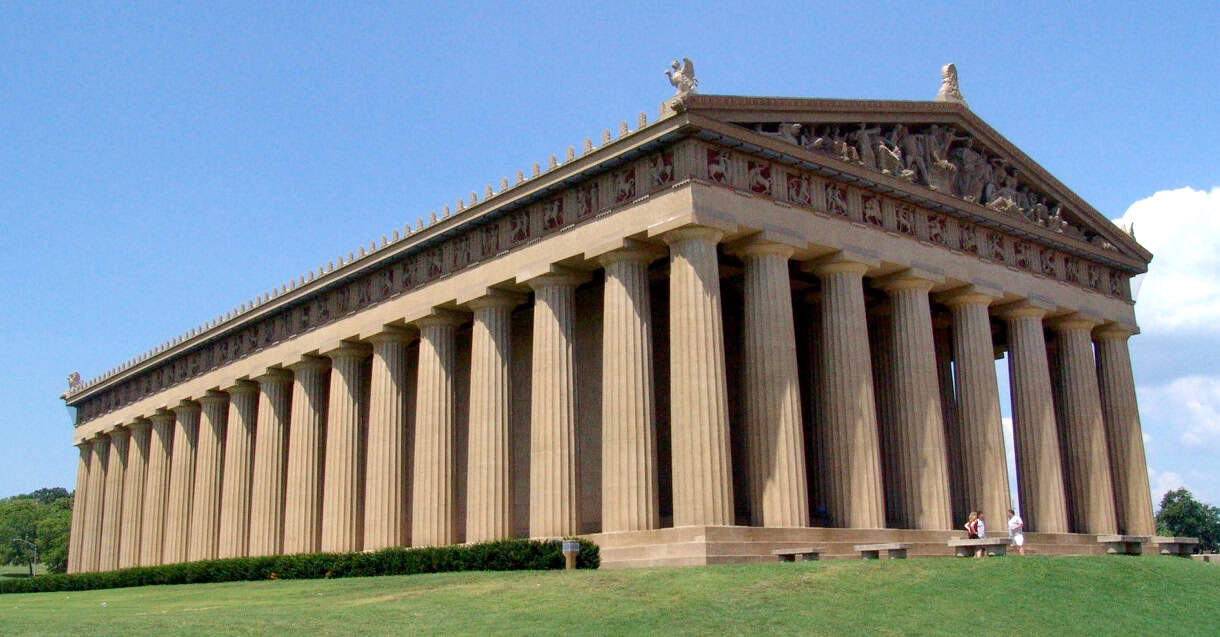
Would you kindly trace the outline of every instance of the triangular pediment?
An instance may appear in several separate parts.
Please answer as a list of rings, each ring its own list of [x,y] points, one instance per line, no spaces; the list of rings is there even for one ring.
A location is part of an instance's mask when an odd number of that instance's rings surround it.
[[[961,104],[934,102],[740,97],[694,94],[687,96],[677,108],[695,117],[701,116],[737,127],[768,140],[768,146],[798,148],[829,164],[876,175],[878,180],[915,193],[922,189],[950,197],[968,209],[978,205],[1014,224],[1037,228],[1083,242],[1095,249],[1146,264],[1152,255],[1134,240]]]

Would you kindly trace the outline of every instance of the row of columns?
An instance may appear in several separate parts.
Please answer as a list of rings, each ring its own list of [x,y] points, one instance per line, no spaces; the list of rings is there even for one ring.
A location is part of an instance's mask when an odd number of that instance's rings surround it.
[[[223,557],[451,544],[457,540],[455,489],[455,332],[468,314],[440,310],[416,323],[420,359],[410,379],[406,352],[416,333],[396,328],[205,395],[81,443],[70,570],[83,571]],[[843,253],[808,265],[821,281],[813,440],[817,461],[813,483],[834,527],[885,528],[887,510],[899,528],[952,529],[955,491],[972,506],[999,513],[1008,506],[1008,488],[989,309],[997,295],[974,289],[940,298],[953,311],[951,352],[934,338],[930,295],[937,278],[912,270],[874,282],[889,295],[889,310],[870,347],[864,289],[868,260]],[[1053,392],[1041,309],[1029,304],[1001,308],[1008,325],[1018,485],[1029,529],[1047,532],[1144,532],[1152,516],[1125,331],[1099,331],[1095,363],[1090,322],[1056,321],[1059,389]],[[669,254],[671,453],[674,526],[735,523],[728,400],[717,230],[691,226],[662,235]],[[810,501],[789,267],[793,247],[753,239],[729,247],[744,263],[743,393],[750,513],[755,526],[807,527]],[[602,525],[605,532],[655,529],[660,525],[656,423],[648,265],[664,253],[649,245],[631,243],[598,259],[605,271],[602,370]],[[574,344],[575,290],[585,279],[575,272],[556,271],[528,281],[534,295],[530,428],[529,530],[534,537],[570,536],[580,530]],[[497,540],[511,535],[510,395],[511,312],[525,297],[497,290],[472,302],[466,520],[466,541]],[[406,426],[413,393],[414,429]]]

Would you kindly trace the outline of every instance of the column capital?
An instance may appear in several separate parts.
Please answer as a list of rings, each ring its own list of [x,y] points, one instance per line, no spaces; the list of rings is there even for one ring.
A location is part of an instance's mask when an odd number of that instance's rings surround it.
[[[489,288],[485,295],[470,300],[465,303],[466,307],[473,311],[486,308],[513,308],[525,302],[527,298],[526,295],[504,290]]]
[[[263,383],[290,383],[292,380],[292,373],[288,370],[280,368],[267,368],[266,372],[252,379],[262,384]]]
[[[525,279],[518,278],[518,282],[524,283],[536,291],[542,288],[547,288],[557,286],[566,286],[575,287],[586,282],[591,278],[589,273],[552,266],[551,271]]]
[[[1108,322],[1094,329],[1093,334],[1094,340],[1126,340],[1131,336],[1139,333],[1139,328],[1135,326],[1114,322]]]
[[[107,432],[98,432],[95,436],[89,439],[89,441],[94,447],[96,449],[100,448],[109,444],[110,434]]]
[[[649,243],[628,239],[624,239],[613,243],[619,247],[602,252],[587,250],[585,254],[587,259],[591,254],[595,254],[594,259],[604,267],[609,264],[627,261],[648,264],[664,257],[666,253],[664,249]]]
[[[339,346],[320,353],[332,360],[349,359],[359,359],[367,357],[371,354],[371,347],[367,344],[358,342],[342,341]]]
[[[169,409],[177,416],[196,414],[200,412],[201,408],[199,403],[191,400],[184,400]]]
[[[944,281],[943,274],[930,270],[917,267],[911,267],[887,276],[881,277],[874,282],[874,286],[890,293],[898,290],[911,289],[925,291],[930,291],[934,287]]]
[[[871,251],[857,248],[844,248],[830,255],[802,264],[802,271],[813,273],[821,277],[843,272],[854,273],[862,276],[880,265],[880,261],[877,255]]]
[[[175,415],[172,411],[164,409],[159,409],[149,417],[149,419],[153,425],[168,423],[172,424],[175,418]]]
[[[996,315],[1006,320],[1014,320],[1024,318],[1034,318],[1041,319],[1047,316],[1054,308],[1054,304],[1032,297],[1027,299],[1001,305],[994,308]]]
[[[764,230],[743,239],[735,241],[726,246],[726,251],[730,254],[741,257],[764,255],[780,256],[786,259],[791,257],[797,249],[805,247],[805,242],[796,237],[774,230]]]
[[[258,383],[247,380],[239,380],[229,386],[224,388],[223,391],[231,395],[249,394],[258,393]]]
[[[660,240],[669,245],[678,242],[690,240],[701,240],[719,243],[725,235],[724,231],[712,227],[704,226],[691,225],[667,231],[659,236]]]
[[[151,428],[151,422],[145,418],[137,418],[127,425],[127,428],[133,433],[141,431],[145,431]]]
[[[287,370],[292,371],[289,375],[289,380],[293,379],[291,375],[302,371],[313,370],[322,371],[330,368],[330,362],[325,356],[304,355],[298,360],[286,365]]]
[[[210,390],[196,400],[203,406],[228,403],[228,396],[225,392]]]
[[[131,432],[127,425],[117,425],[108,432],[109,436],[113,439],[117,438],[121,439],[130,437]]]
[[[1100,320],[1091,316],[1077,312],[1060,317],[1055,318],[1049,321],[1050,326],[1057,332],[1065,332],[1078,330],[1082,330],[1091,332],[1093,328],[1101,324]]]
[[[466,322],[467,316],[463,313],[441,308],[433,308],[432,313],[428,315],[412,321],[411,324],[419,328],[434,326],[456,326]]]
[[[998,289],[983,285],[971,284],[943,292],[936,295],[936,300],[950,307],[969,306],[980,305],[986,307],[991,305],[1003,297],[1002,293]]]
[[[372,344],[377,345],[385,343],[401,343],[406,344],[411,342],[418,338],[418,331],[410,328],[404,327],[384,326],[382,330],[367,337],[367,341]]]

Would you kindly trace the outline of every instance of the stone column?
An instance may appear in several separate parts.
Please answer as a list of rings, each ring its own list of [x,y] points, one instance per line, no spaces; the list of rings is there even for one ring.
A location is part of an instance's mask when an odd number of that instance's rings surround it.
[[[940,322],[934,315],[934,342],[937,360],[937,373],[940,390],[940,397],[945,433],[952,512],[952,521],[955,528],[964,525],[972,505],[967,499],[964,486],[964,469],[962,457],[962,437],[953,369],[953,342],[951,326],[952,320],[942,315]]]
[[[89,480],[86,492],[88,498],[85,516],[85,523],[82,533],[82,572],[94,572],[99,570],[103,520],[106,501],[105,494],[107,465],[110,449],[109,436],[102,434],[92,439]]]
[[[659,527],[659,493],[653,376],[653,347],[648,265],[661,255],[645,246],[634,246],[604,254],[598,259],[605,269],[604,302],[604,333],[602,341],[602,532],[649,530]]]
[[[148,465],[142,515],[140,566],[153,566],[162,564],[162,554],[164,543],[165,518],[169,494],[174,425],[174,413],[162,410],[152,415],[150,419],[152,426],[149,448]]]
[[[1109,324],[1095,332],[1100,395],[1108,444],[1119,532],[1131,535],[1148,536],[1155,535],[1155,520],[1153,516],[1144,446],[1128,345],[1128,339],[1133,332],[1116,324]]]
[[[370,337],[373,347],[369,412],[363,548],[367,551],[408,545],[408,519],[406,503],[407,401],[407,346],[417,335],[403,330],[388,330]]]
[[[364,420],[363,402],[366,380],[363,376],[363,362],[369,354],[368,346],[346,345],[325,353],[332,361],[327,421],[325,467],[323,486],[322,552],[355,552],[361,550],[364,512],[362,506],[363,485],[362,447]]]
[[[892,330],[892,313],[888,300],[874,301],[865,308],[868,319],[869,346],[880,452],[881,472],[884,497],[886,527],[895,526],[900,514],[897,478],[898,440],[893,417],[893,372],[892,349],[893,345]]]
[[[138,419],[128,426],[130,432],[123,483],[123,502],[122,521],[120,529],[121,539],[118,568],[138,567],[141,553],[141,534],[143,507],[150,441],[151,423],[143,419]]]
[[[717,246],[723,235],[720,231],[704,227],[687,227],[662,235],[670,250],[670,369],[672,471],[674,526],[707,525],[731,525],[735,523],[721,300]]]
[[[169,493],[165,522],[165,534],[162,556],[163,564],[173,564],[187,561],[189,553],[190,519],[193,503],[197,440],[200,412],[198,403],[185,401],[172,408],[176,419],[171,465]]]
[[[322,545],[323,477],[327,438],[329,363],[325,358],[306,357],[289,367],[293,374],[293,387],[291,399],[291,429],[287,443],[286,482],[284,486],[283,554],[318,553]]]
[[[952,529],[946,447],[928,294],[935,282],[907,272],[885,281],[884,288],[890,295],[892,307],[894,424],[899,454],[897,459],[898,523],[905,528],[928,529]]]
[[[1032,305],[1018,305],[1001,312],[1008,328],[1009,348],[1009,368],[1018,492],[1022,517],[1028,531],[1046,533],[1068,533],[1068,526],[1063,476],[1043,324],[1046,310]]]
[[[530,430],[530,533],[532,537],[563,537],[580,532],[579,519],[577,470],[575,373],[573,355],[574,333],[574,297],[579,278],[572,274],[556,273],[542,276],[528,281],[535,294],[533,321]]]
[[[868,269],[866,264],[842,257],[814,266],[823,289],[820,346],[822,408],[825,455],[830,464],[827,484],[830,525],[849,528],[885,528],[885,519],[873,381],[870,363],[863,290],[863,276]]]
[[[995,297],[979,291],[971,290],[946,298],[953,315],[953,344],[961,442],[962,485],[965,501],[970,509],[981,509],[994,524],[1003,521],[1011,504],[995,367],[995,356],[988,308]]]
[[[130,432],[121,426],[109,433],[110,444],[105,483],[105,504],[103,508],[102,528],[98,564],[98,571],[108,571],[118,568],[120,551],[123,496],[123,484],[126,472],[127,454]]]
[[[505,539],[512,535],[511,517],[510,434],[511,380],[510,375],[511,353],[511,310],[523,300],[517,295],[500,293],[485,296],[467,303],[473,312],[469,412],[469,423],[466,510],[466,541],[471,543]]]
[[[1065,474],[1069,497],[1070,517],[1075,527],[1072,531],[1093,534],[1115,534],[1117,528],[1107,446],[1091,334],[1096,322],[1077,317],[1069,317],[1053,324],[1059,339],[1059,358],[1063,388],[1063,420],[1059,424],[1060,435],[1063,441]]]
[[[456,543],[454,476],[454,446],[455,332],[461,318],[446,313],[433,315],[416,322],[420,335],[416,398],[415,441],[412,488],[411,540],[412,546],[440,546]]]
[[[191,510],[191,522],[188,561],[194,561],[218,558],[222,471],[225,451],[224,446],[228,407],[228,395],[222,392],[209,392],[199,398],[202,414],[198,433],[194,484],[195,486]]]
[[[794,248],[776,243],[753,241],[734,249],[744,262],[744,310],[743,341],[745,424],[747,439],[751,513],[754,525],[772,527],[803,527],[809,524],[808,494],[795,334],[788,266]]]
[[[82,542],[83,534],[82,530],[85,524],[87,506],[90,462],[92,455],[92,444],[83,440],[75,445],[79,451],[77,475],[76,479],[71,517],[67,572],[72,573],[82,572]]]
[[[286,446],[290,421],[293,376],[290,372],[279,369],[268,369],[267,373],[256,378],[260,388],[255,439],[249,543],[249,556],[277,555],[283,552],[284,501],[286,466]]]
[[[244,557],[248,554],[254,456],[254,446],[259,390],[257,384],[249,381],[240,381],[225,390],[229,396],[229,411],[227,419],[221,503],[218,558]]]

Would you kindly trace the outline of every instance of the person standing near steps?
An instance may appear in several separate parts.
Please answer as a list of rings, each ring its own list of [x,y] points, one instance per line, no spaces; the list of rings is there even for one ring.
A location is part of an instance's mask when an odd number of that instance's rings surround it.
[[[1008,509],[1008,524],[1010,536],[1020,555],[1025,556],[1024,543],[1024,536],[1023,532],[1024,524],[1022,518],[1016,514],[1014,510]]]
[[[975,527],[977,535],[977,538],[981,539],[985,538],[985,531],[984,512],[980,509],[977,513],[977,518],[975,522]],[[982,558],[984,552],[981,546],[975,550],[975,558]]]

